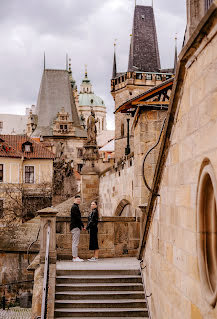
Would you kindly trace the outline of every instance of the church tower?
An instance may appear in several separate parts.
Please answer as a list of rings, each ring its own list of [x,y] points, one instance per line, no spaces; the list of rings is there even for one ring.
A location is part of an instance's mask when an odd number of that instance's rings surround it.
[[[159,84],[173,76],[173,70],[161,70],[156,28],[155,23],[154,11],[152,6],[135,5],[134,17],[129,54],[129,59],[127,72],[118,73],[116,63],[116,53],[114,54],[113,73],[111,83],[111,93],[115,102],[115,111],[125,102]],[[120,113],[115,113],[115,156],[117,160],[125,156],[125,150],[127,142],[127,119],[130,119],[130,128],[133,121],[133,115],[124,114],[119,112]],[[130,151],[134,151],[133,139],[133,135],[130,138]]]
[[[101,133],[102,131],[106,130],[106,107],[104,102],[102,98],[94,94],[93,87],[91,82],[88,77],[87,70],[86,68],[85,70],[85,75],[83,80],[80,86],[79,99],[78,107],[78,111],[82,125],[83,125],[85,128],[87,124],[87,120],[91,113],[91,109],[93,109],[97,121],[96,125],[97,129],[97,134]]]

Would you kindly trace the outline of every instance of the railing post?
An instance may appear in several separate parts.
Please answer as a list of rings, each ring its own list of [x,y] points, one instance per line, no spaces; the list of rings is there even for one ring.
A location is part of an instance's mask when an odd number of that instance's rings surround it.
[[[44,273],[45,256],[46,252],[47,228],[49,224],[50,228],[50,234],[49,257],[49,276],[48,287],[47,306],[46,304],[47,310],[47,319],[53,319],[54,317],[55,290],[56,276],[56,262],[57,258],[56,243],[56,217],[57,211],[50,207],[39,211],[38,213],[40,216],[41,233],[40,242],[40,263]]]
[[[50,220],[50,239],[49,260],[49,264],[56,264],[57,253],[56,252],[56,217],[57,211],[51,207],[49,207],[42,210],[38,211],[38,213],[40,217],[40,225],[41,229],[40,238],[40,264],[44,264],[45,263],[46,243],[47,229],[48,223]]]

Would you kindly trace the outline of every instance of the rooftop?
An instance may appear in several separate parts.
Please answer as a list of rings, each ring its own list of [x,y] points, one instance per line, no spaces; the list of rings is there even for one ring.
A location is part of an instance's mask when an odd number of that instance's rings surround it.
[[[25,135],[0,135],[0,157],[16,157],[18,158],[23,157],[26,159],[52,159],[55,157],[53,153],[48,150],[39,143],[29,137]],[[22,145],[24,145],[27,144],[31,146],[30,151],[25,151],[25,147]]]

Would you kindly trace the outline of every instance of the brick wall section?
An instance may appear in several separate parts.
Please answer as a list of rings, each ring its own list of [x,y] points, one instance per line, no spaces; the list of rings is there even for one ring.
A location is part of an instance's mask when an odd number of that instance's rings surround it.
[[[187,70],[183,85],[183,93],[179,100],[180,106],[177,110],[176,119],[170,139],[171,143],[160,187],[160,197],[157,202],[144,256],[147,266],[144,272],[146,279],[146,285],[147,291],[153,294],[149,300],[153,319],[213,319],[217,317],[217,306],[213,309],[207,304],[203,295],[198,268],[198,262],[196,242],[197,237],[196,220],[196,202],[197,186],[200,167],[204,158],[209,158],[217,175],[217,146],[216,142],[217,122],[217,83],[216,79],[217,67],[217,36],[215,36],[209,44],[202,50],[197,59]]]

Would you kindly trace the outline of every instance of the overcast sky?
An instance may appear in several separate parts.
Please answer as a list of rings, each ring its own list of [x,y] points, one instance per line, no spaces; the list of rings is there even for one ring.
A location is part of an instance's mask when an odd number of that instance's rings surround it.
[[[84,65],[88,64],[88,75],[92,82],[95,93],[103,98],[108,110],[108,127],[112,128],[114,105],[110,92],[110,82],[112,71],[114,39],[117,39],[117,66],[119,71],[127,71],[130,36],[132,25],[135,0],[0,0],[0,36],[1,40],[0,53],[0,113],[24,114],[26,107],[36,104],[43,68],[43,55],[46,51],[46,68],[65,69],[66,52],[71,57],[73,75],[79,87],[84,74]],[[176,32],[178,37],[178,50],[181,50],[186,22],[185,0],[154,0],[154,7],[162,68],[173,67],[174,59],[174,39]],[[152,0],[137,0],[138,4],[150,5]]]

